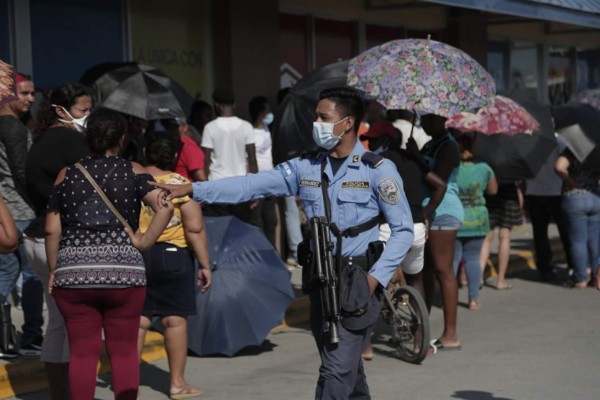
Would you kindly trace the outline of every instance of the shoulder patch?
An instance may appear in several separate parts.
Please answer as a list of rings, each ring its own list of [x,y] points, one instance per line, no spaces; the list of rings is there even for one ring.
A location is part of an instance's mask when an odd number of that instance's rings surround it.
[[[380,181],[378,185],[378,192],[383,201],[389,204],[393,205],[398,204],[400,198],[399,187],[396,181],[393,177],[388,177]]]
[[[294,168],[292,163],[288,161],[287,161],[277,165],[274,169],[276,169],[280,171],[284,177],[290,176],[294,171]]]
[[[384,159],[382,156],[372,152],[368,152],[363,153],[362,158],[362,160],[366,163],[371,165],[375,168],[376,168],[381,165]]]

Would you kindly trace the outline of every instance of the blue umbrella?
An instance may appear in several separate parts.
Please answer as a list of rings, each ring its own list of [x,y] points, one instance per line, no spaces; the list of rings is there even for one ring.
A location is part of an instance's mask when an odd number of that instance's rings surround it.
[[[271,329],[282,322],[286,308],[294,300],[294,293],[290,281],[290,273],[284,265],[276,251],[259,228],[247,224],[234,217],[204,217],[208,240],[212,274],[212,286],[206,293],[197,295],[197,305],[198,313],[188,319],[188,348],[199,355],[220,354],[232,356],[244,347],[262,344]]]

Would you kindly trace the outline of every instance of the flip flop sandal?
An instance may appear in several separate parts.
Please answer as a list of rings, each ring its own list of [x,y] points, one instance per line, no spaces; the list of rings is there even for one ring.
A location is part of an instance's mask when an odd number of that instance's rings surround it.
[[[175,392],[171,391],[169,398],[173,400],[190,399],[199,397],[203,395],[203,393],[201,390],[193,388],[187,384],[184,388],[177,388]]]
[[[433,350],[433,354],[435,354],[439,351],[455,351],[460,350],[462,349],[461,345],[455,346],[445,346],[439,339],[435,339],[430,341],[430,346]]]

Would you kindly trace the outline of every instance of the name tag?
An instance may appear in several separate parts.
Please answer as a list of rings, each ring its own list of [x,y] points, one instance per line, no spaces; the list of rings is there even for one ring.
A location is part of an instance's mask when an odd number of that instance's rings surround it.
[[[314,187],[317,188],[321,186],[321,182],[319,181],[309,180],[303,179],[301,180],[300,181],[300,186]]]
[[[363,189],[367,190],[371,187],[368,181],[347,181],[342,183],[342,189]]]

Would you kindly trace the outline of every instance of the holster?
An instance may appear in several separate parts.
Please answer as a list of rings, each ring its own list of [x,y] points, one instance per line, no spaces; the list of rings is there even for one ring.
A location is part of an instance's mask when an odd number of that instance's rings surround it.
[[[378,240],[377,241],[369,242],[365,257],[366,256],[369,267],[373,266],[377,261],[380,257],[383,252],[385,246],[385,242]]]

